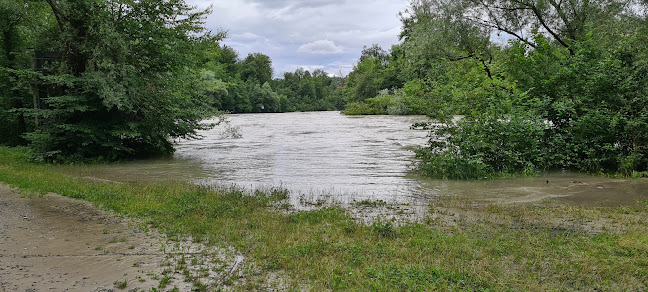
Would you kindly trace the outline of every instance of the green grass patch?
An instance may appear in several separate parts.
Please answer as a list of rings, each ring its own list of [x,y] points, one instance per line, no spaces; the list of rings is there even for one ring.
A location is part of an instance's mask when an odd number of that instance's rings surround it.
[[[390,291],[463,290],[471,291],[502,290],[641,290],[648,288],[648,240],[646,236],[648,205],[644,204],[629,211],[567,208],[488,207],[477,211],[472,220],[446,224],[444,220],[427,220],[423,223],[398,225],[390,221],[379,220],[371,225],[359,225],[340,208],[330,208],[285,215],[271,207],[286,196],[282,191],[256,192],[253,197],[237,190],[219,190],[187,183],[120,184],[88,181],[66,174],[71,166],[34,164],[27,162],[27,155],[20,150],[0,147],[0,181],[36,195],[51,192],[92,202],[98,206],[126,215],[139,218],[171,235],[190,235],[215,245],[232,246],[244,253],[260,268],[262,273],[285,272],[294,279],[292,289],[306,285],[314,290]],[[610,216],[609,224],[622,227],[621,231],[593,232],[578,228],[564,229],[538,223],[538,219],[571,216],[585,222],[591,218]],[[196,289],[208,289],[208,284],[196,281]],[[160,282],[161,289],[168,284],[164,277]]]

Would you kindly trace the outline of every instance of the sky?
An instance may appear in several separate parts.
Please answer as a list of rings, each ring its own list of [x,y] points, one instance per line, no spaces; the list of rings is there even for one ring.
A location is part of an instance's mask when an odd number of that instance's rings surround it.
[[[188,0],[187,2],[201,9],[213,5],[213,12],[207,19],[207,27],[215,32],[220,29],[228,32],[228,37],[222,42],[238,51],[240,58],[245,58],[250,53],[260,52],[272,58],[275,76],[282,76],[284,72],[293,72],[300,67],[311,71],[321,69],[332,75],[347,75],[356,63],[363,47],[378,44],[386,50],[397,43],[401,27],[397,14],[407,7],[408,0]]]

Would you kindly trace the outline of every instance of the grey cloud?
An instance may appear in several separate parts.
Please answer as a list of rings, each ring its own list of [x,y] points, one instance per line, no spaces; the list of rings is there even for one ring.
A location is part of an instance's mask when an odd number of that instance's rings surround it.
[[[231,37],[240,40],[252,41],[257,40],[261,38],[259,35],[249,32],[245,32],[245,33],[238,34],[234,34],[229,37]]]
[[[336,46],[334,42],[327,40],[318,40],[313,42],[302,45],[298,48],[298,52],[302,53],[321,54],[335,54],[343,52],[342,47]]]
[[[207,20],[207,27],[213,30],[221,28],[229,32],[229,37],[223,42],[239,51],[242,57],[252,52],[261,52],[271,57],[277,76],[281,76],[286,71],[294,71],[299,65],[312,67],[319,66],[328,73],[337,74],[341,71],[348,73],[359,58],[363,46],[376,43],[387,49],[393,44],[397,43],[401,23],[397,17],[398,12],[406,8],[408,0],[231,0],[187,0],[192,4],[203,8],[213,4],[213,12]]]
[[[319,69],[325,69],[325,66],[321,65],[299,65],[291,64],[290,67],[299,68],[301,68],[310,72],[312,72]]]
[[[305,8],[314,8],[326,6],[331,5],[340,5],[344,4],[347,0],[246,0],[246,2],[253,3],[261,6],[261,7],[274,9],[281,8],[289,7],[294,9]]]

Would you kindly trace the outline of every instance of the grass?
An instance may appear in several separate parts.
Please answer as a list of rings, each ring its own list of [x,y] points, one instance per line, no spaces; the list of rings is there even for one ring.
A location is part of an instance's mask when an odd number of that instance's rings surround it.
[[[128,283],[125,279],[124,281],[115,281],[114,284],[116,288],[121,289],[125,289],[127,287]]]
[[[377,220],[371,225],[360,225],[341,208],[324,208],[314,211],[285,214],[272,208],[285,197],[285,193],[278,191],[257,192],[254,197],[235,190],[218,190],[181,182],[134,184],[114,184],[103,182],[89,182],[66,173],[69,166],[43,165],[26,162],[26,154],[16,149],[0,148],[0,180],[30,194],[56,193],[85,200],[125,215],[139,218],[172,236],[188,235],[213,245],[233,247],[247,256],[262,275],[277,273],[289,275],[288,289],[358,291],[395,291],[456,290],[482,291],[557,290],[648,290],[648,203],[618,208],[583,208],[555,205],[503,205],[473,206],[459,202],[440,202],[430,206],[430,214],[419,223],[398,224],[385,220]],[[242,281],[242,290],[262,289],[258,281]],[[209,286],[196,279],[194,288],[210,290]],[[363,206],[382,207],[382,203],[362,202]],[[160,288],[167,287],[167,276],[160,281]]]

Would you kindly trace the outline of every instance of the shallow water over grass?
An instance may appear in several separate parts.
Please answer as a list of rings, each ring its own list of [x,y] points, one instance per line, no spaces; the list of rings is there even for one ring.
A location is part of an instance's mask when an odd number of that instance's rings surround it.
[[[286,290],[411,291],[561,290],[645,291],[648,284],[646,271],[648,250],[647,222],[648,202],[633,207],[605,208],[579,207],[544,202],[535,204],[474,204],[441,195],[428,206],[417,206],[424,210],[418,222],[400,224],[381,214],[381,208],[398,214],[413,207],[408,205],[392,206],[384,202],[364,201],[354,204],[356,208],[320,208],[307,212],[287,212],[292,208],[283,202],[284,195],[280,192],[257,192],[255,196],[247,196],[237,190],[218,190],[183,182],[164,181],[155,183],[109,183],[95,177],[83,176],[88,169],[69,175],[69,166],[30,164],[24,152],[0,147],[0,180],[20,189],[26,195],[52,192],[86,200],[121,214],[139,218],[166,232],[170,237],[191,236],[196,241],[231,248],[249,258],[248,270],[243,269],[242,286],[232,290],[255,291],[277,286],[274,275],[288,275]],[[501,188],[498,184],[506,181],[466,182],[482,189]],[[378,219],[364,225],[350,217],[357,215],[362,218],[373,212],[378,214]],[[572,188],[593,186],[588,181],[571,181]],[[489,199],[473,192],[467,192],[469,198]],[[209,284],[217,291],[223,281]],[[559,181],[544,182],[545,186]]]
[[[423,116],[345,116],[337,112],[310,112],[303,113],[228,115],[229,123],[201,133],[205,137],[201,140],[181,141],[176,145],[177,152],[173,158],[128,162],[119,164],[82,167],[82,171],[74,170],[78,174],[86,177],[119,181],[191,180],[206,184],[235,185],[249,189],[280,186],[289,190],[292,204],[334,201],[340,203],[350,203],[364,201],[381,201],[400,204],[426,205],[433,200],[458,200],[488,203],[493,202],[515,203],[536,201],[547,199],[574,204],[613,206],[629,204],[648,199],[648,179],[615,179],[571,173],[553,173],[537,177],[484,181],[461,181],[429,180],[418,177],[412,169],[415,161],[412,149],[426,144],[427,131],[409,129],[413,123],[427,121]]]
[[[525,177],[497,180],[471,181],[427,180],[421,180],[422,185],[437,195],[437,199],[442,200],[451,199],[455,200],[488,203],[524,203],[547,200],[574,205],[597,206],[606,206],[613,207],[625,205],[632,205],[640,201],[648,201],[648,179],[620,179],[569,172],[554,172],[532,177]]]

